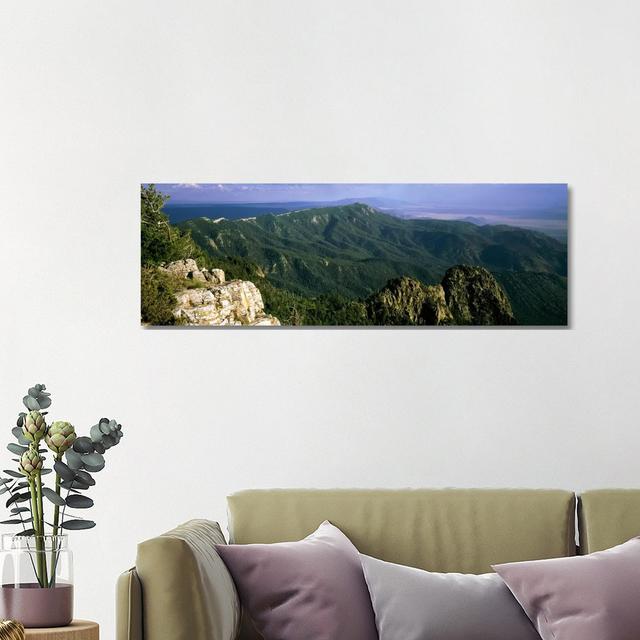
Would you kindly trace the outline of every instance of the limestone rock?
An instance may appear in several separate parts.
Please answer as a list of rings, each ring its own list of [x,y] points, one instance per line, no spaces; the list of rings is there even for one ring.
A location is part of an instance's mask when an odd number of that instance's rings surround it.
[[[195,260],[190,258],[176,261],[170,263],[160,269],[170,274],[179,279],[189,279],[205,283],[218,284],[223,284],[225,281],[225,275],[223,270],[219,269],[208,270],[199,268]]]
[[[261,293],[251,281],[234,280],[223,284],[209,284],[205,287],[184,290],[176,294],[177,304],[174,314],[177,319],[187,325],[212,326],[237,325],[262,326],[276,326],[280,324],[277,318],[265,314],[263,301]]]

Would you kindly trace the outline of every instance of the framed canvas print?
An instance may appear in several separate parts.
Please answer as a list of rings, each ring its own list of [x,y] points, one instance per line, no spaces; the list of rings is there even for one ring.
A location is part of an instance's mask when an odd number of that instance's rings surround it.
[[[451,184],[349,183],[295,184],[273,183],[177,184],[141,184],[141,319],[143,326],[226,327],[341,326],[361,327],[566,326],[568,313],[568,189],[566,184]]]

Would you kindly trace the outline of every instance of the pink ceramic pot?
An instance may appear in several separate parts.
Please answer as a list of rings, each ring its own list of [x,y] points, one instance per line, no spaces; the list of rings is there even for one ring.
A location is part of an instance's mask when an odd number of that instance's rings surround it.
[[[3,585],[0,591],[0,618],[19,621],[27,628],[50,627],[66,626],[73,620],[73,585],[62,584],[49,588],[41,588],[38,583],[23,583],[18,585]]]
[[[6,536],[2,537],[2,545],[0,551],[0,619],[12,619],[20,622],[28,628],[67,626],[73,618],[73,564],[72,555],[68,548],[66,535],[48,536]]]

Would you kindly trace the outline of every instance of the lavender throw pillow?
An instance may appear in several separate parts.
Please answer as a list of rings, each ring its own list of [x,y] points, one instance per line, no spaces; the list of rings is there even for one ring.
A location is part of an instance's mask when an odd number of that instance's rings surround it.
[[[415,568],[390,563],[363,555],[361,558],[375,613],[380,640],[541,640],[520,606],[497,574],[472,575],[455,573],[434,573]]]
[[[640,593],[640,538],[635,538],[611,549],[582,556],[497,565],[493,568],[502,578],[522,606],[544,640],[637,640],[640,636],[640,606],[637,598]]]
[[[326,520],[314,533],[301,541],[270,544],[215,545],[233,578],[241,600],[265,640],[378,640],[374,615],[358,552],[346,536]]]

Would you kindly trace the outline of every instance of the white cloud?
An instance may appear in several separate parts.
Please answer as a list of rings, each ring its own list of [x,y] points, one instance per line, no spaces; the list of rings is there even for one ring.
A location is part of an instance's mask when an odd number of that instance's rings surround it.
[[[190,189],[202,189],[204,185],[197,183],[179,183],[175,185],[175,186],[179,188]]]

